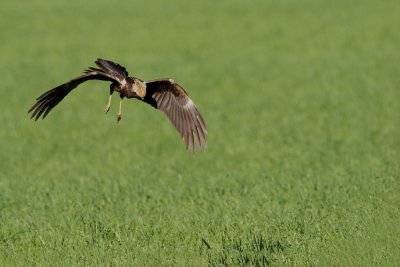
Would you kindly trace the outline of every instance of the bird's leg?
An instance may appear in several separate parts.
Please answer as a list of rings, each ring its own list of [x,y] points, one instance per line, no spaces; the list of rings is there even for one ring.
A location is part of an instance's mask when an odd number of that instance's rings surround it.
[[[120,99],[119,112],[116,114],[117,120],[118,123],[121,119],[122,117],[122,101],[124,97],[121,93],[120,95]]]
[[[104,110],[106,114],[107,114],[110,108],[111,104],[112,95],[114,91],[113,88],[114,85],[112,83],[110,86],[110,93],[108,103],[105,108]]]

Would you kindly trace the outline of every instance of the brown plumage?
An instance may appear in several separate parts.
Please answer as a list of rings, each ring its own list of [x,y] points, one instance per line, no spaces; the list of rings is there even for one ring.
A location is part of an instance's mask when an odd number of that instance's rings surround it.
[[[80,84],[89,80],[101,80],[111,82],[110,87],[110,94],[108,103],[105,109],[106,114],[109,110],[111,101],[111,96],[114,91],[120,93],[120,107],[117,116],[117,121],[121,120],[122,99],[125,97],[139,99],[164,112],[175,127],[185,142],[188,149],[194,151],[196,143],[200,150],[204,149],[207,145],[206,137],[207,131],[204,120],[191,99],[183,88],[171,79],[159,79],[146,81],[133,77],[129,77],[125,68],[111,61],[101,59],[97,59],[95,62],[98,68],[91,67],[84,72],[84,74],[50,90],[44,93],[37,98],[35,104],[29,109],[28,113],[32,112],[31,118],[39,119],[40,117],[45,118],[52,109],[69,93]]]

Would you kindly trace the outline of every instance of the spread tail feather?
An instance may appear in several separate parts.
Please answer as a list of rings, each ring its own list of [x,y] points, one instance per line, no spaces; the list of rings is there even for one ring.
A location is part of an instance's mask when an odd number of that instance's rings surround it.
[[[117,73],[124,77],[128,77],[128,73],[126,69],[118,64],[111,61],[98,58],[95,62],[95,64],[105,71]]]

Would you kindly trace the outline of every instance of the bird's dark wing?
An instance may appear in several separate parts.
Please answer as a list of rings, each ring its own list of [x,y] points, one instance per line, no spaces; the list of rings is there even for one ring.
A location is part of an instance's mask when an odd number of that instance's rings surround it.
[[[147,82],[146,94],[143,101],[164,112],[168,117],[186,143],[187,148],[194,152],[194,147],[196,142],[200,150],[201,150],[207,146],[206,136],[207,130],[204,120],[191,99],[181,86],[170,79],[160,79]]]
[[[128,77],[128,73],[126,69],[118,64],[111,61],[98,58],[95,62],[98,67],[99,67],[103,70],[110,73],[121,76],[123,78],[124,78]]]
[[[35,120],[39,119],[40,117],[45,118],[50,111],[69,93],[80,84],[86,81],[91,80],[101,80],[115,82],[120,82],[119,77],[114,76],[110,73],[106,73],[101,70],[93,68],[89,68],[84,74],[50,90],[46,92],[39,96],[36,100],[37,102],[29,109],[28,113],[32,112],[31,118],[35,117]]]

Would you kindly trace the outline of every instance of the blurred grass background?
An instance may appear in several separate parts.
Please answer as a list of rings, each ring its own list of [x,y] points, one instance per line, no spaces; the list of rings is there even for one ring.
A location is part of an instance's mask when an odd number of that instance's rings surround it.
[[[273,0],[263,1],[99,1],[93,2],[36,0],[22,3],[4,0],[0,12],[0,71],[2,75],[0,94],[1,111],[0,116],[0,262],[5,265],[121,265],[153,266],[162,265],[186,266],[289,265],[397,265],[399,261],[399,135],[400,37],[398,33],[400,7],[396,0],[374,1]],[[209,129],[209,148],[203,153],[192,156],[162,113],[136,101],[124,101],[122,123],[116,124],[117,96],[107,117],[103,112],[108,96],[108,85],[101,82],[86,83],[70,94],[45,120],[35,123],[25,113],[39,94],[78,75],[98,57],[114,60],[127,68],[131,75],[145,79],[172,77],[186,88],[205,118]]]

